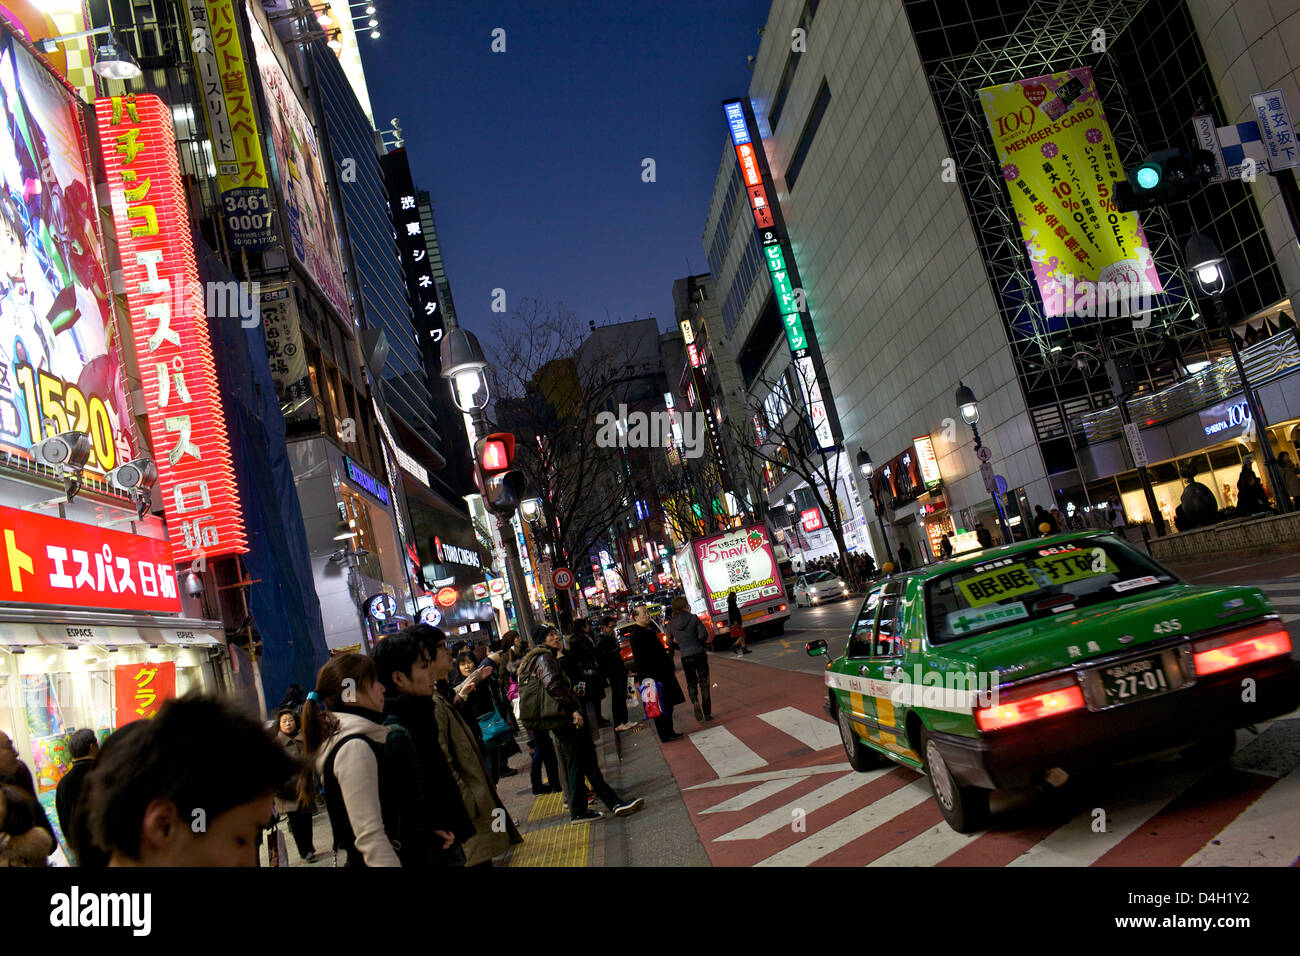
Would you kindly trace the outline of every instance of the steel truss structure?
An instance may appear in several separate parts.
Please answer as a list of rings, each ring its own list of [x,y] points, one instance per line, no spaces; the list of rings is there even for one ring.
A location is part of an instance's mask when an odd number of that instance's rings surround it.
[[[1133,365],[1139,393],[1158,391],[1178,379],[1182,355],[1215,352],[1215,335],[1199,322],[1170,217],[1162,207],[1141,213],[1146,237],[1166,290],[1153,298],[1157,310],[1142,317],[1094,318],[1055,319],[1058,329],[1050,329],[978,94],[979,89],[1079,67],[1090,67],[1121,159],[1127,168],[1141,159],[1154,144],[1145,144],[1120,73],[1114,43],[1150,0],[1037,0],[1010,34],[981,40],[974,53],[927,64],[928,79],[990,280],[995,291],[1020,381],[1039,443],[1068,437],[1072,451],[1087,438],[1078,432],[1080,416],[1116,403],[1102,360],[1104,353]],[[1100,36],[1105,50],[1094,52],[1094,43]]]

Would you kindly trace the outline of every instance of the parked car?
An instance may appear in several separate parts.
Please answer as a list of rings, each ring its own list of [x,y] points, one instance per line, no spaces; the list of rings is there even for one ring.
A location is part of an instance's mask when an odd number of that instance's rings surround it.
[[[1235,747],[1235,729],[1288,713],[1300,705],[1300,656],[1274,608],[1257,587],[1194,587],[1111,532],[1075,533],[996,547],[906,574],[887,577],[872,587],[860,608],[842,653],[827,664],[825,709],[837,724],[852,767],[862,772],[891,761],[927,774],[935,800],[948,824],[959,833],[984,827],[992,790],[1057,782],[1076,772],[1181,749],[1226,759]],[[805,645],[811,656],[829,654],[824,639]],[[1255,693],[1241,693],[1248,678]]]
[[[792,591],[796,606],[811,606],[848,597],[851,589],[843,578],[828,570],[799,575]]]

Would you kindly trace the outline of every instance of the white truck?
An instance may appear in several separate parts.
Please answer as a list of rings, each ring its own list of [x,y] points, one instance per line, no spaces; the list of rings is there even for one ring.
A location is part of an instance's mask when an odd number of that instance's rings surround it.
[[[734,590],[747,636],[782,634],[790,614],[790,604],[767,527],[758,522],[720,534],[693,539],[676,553],[674,561],[683,590],[691,605],[691,610],[701,618],[714,634],[726,636],[728,629],[728,594]]]

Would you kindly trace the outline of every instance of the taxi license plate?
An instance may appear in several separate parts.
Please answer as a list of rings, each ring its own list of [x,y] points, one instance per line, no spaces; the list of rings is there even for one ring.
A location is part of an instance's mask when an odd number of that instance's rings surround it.
[[[1172,654],[1167,651],[1156,654],[1097,668],[1091,672],[1099,682],[1104,696],[1104,707],[1126,704],[1136,700],[1159,695],[1176,689],[1183,684],[1182,675]]]

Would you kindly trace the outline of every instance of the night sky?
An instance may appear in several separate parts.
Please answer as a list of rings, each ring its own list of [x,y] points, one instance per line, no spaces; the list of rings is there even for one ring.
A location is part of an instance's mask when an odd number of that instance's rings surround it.
[[[376,125],[387,129],[391,116],[399,119],[417,185],[430,192],[457,314],[463,324],[488,339],[492,289],[504,287],[511,311],[522,296],[561,300],[583,323],[657,316],[662,329],[672,325],[672,280],[691,273],[708,272],[701,236],[726,133],[720,102],[747,92],[750,77],[745,57],[757,51],[770,0],[607,0],[596,2],[375,0],[382,38],[359,34]],[[506,53],[491,53],[491,32],[496,26],[506,30]],[[655,159],[657,182],[642,182],[642,160]]]

